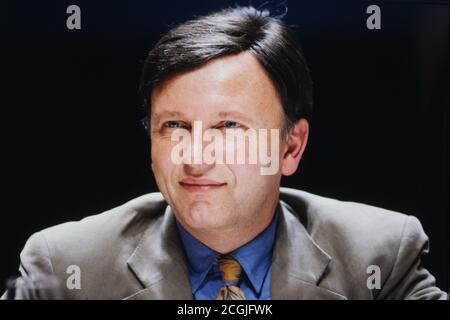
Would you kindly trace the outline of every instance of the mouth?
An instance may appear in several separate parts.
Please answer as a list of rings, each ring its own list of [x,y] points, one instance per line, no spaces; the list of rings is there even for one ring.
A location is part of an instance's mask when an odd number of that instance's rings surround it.
[[[215,190],[225,186],[227,183],[220,182],[212,180],[206,179],[190,179],[186,178],[179,181],[180,186],[184,188],[186,191],[193,192],[203,192]]]

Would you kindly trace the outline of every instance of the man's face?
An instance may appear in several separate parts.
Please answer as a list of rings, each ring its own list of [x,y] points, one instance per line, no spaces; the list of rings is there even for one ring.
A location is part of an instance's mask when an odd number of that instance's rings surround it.
[[[201,121],[203,131],[213,128],[223,131],[239,129],[278,129],[280,133],[280,155],[283,149],[283,133],[284,118],[281,102],[274,85],[263,68],[251,53],[245,52],[239,54],[216,59],[198,69],[178,75],[166,81],[152,92],[151,105],[151,147],[152,167],[158,187],[173,210],[178,220],[188,229],[201,232],[207,230],[229,230],[238,226],[257,226],[264,212],[272,214],[278,199],[281,174],[279,169],[274,175],[261,175],[261,164],[229,164],[225,163],[201,164],[175,164],[171,159],[172,150],[178,142],[171,139],[173,131],[180,128],[190,131],[196,121]],[[277,159],[281,162],[281,154]],[[204,148],[208,143],[202,143]]]

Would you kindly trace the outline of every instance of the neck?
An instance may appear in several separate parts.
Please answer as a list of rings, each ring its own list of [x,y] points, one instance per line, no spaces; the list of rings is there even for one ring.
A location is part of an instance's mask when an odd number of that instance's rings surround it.
[[[255,238],[272,222],[278,202],[276,202],[270,206],[266,206],[264,210],[259,213],[257,219],[251,219],[245,223],[240,223],[226,228],[214,229],[193,229],[182,223],[183,227],[193,236],[212,249],[222,254],[228,253],[248,243]]]

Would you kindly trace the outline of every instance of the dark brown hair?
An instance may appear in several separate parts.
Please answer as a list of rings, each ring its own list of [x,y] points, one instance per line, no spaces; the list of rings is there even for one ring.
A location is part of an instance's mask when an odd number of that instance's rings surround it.
[[[287,130],[302,117],[310,121],[312,110],[312,83],[307,65],[299,43],[294,32],[278,17],[272,17],[268,10],[258,10],[252,7],[236,7],[226,9],[182,23],[164,35],[149,53],[145,61],[141,81],[140,90],[144,99],[144,106],[147,116],[149,115],[151,93],[153,89],[171,76],[197,68],[209,61],[216,58],[245,51],[251,51],[268,73],[277,88],[282,101],[286,122]]]

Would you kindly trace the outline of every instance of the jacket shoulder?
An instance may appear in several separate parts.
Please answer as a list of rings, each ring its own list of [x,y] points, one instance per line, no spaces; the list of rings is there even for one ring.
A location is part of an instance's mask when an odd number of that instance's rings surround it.
[[[419,259],[420,255],[427,252],[428,239],[417,218],[400,213],[360,203],[341,201],[315,195],[299,190],[283,188],[281,192],[281,200],[287,204],[304,225],[313,241],[323,249],[332,259],[330,275],[325,282],[328,287],[337,291],[346,292],[347,296],[359,297],[363,291],[365,300],[378,293],[367,290],[366,283],[369,271],[375,266],[381,270],[381,283],[394,283]]]
[[[166,203],[160,193],[151,193],[132,200],[122,205],[102,213],[87,217],[79,221],[68,222],[51,227],[35,233],[29,238],[20,255],[21,261],[20,270],[23,276],[34,274],[41,275],[53,275],[64,281],[68,276],[68,270],[75,266],[81,271],[81,290],[65,290],[66,298],[73,299],[83,299],[93,297],[100,297],[118,298],[126,296],[140,288],[140,285],[127,268],[126,262],[133,252],[148,227],[164,215]],[[124,278],[128,285],[111,291],[111,284],[118,280],[119,276]],[[105,270],[113,270],[116,272],[105,272]]]
[[[386,241],[391,237],[398,241],[408,219],[419,222],[416,218],[405,214],[361,203],[346,201],[342,201],[312,194],[304,191],[287,188],[281,188],[281,200],[288,204],[298,215],[311,235],[315,237],[318,231],[327,232],[327,236],[332,237],[343,238],[348,237],[351,242],[370,241],[370,245],[374,245],[373,241]]]
[[[163,215],[166,203],[160,193],[150,193],[137,198],[117,207],[99,214],[86,217],[79,221],[73,221],[64,223],[47,228],[32,235],[28,240],[21,253],[21,264],[25,267],[33,268],[37,265],[42,265],[45,260],[45,270],[39,270],[59,274],[65,274],[67,266],[72,265],[84,266],[86,270],[98,269],[104,266],[113,266],[126,260],[131,253],[132,248],[136,246],[146,228]]]
[[[111,240],[118,237],[122,238],[128,235],[136,234],[146,221],[150,222],[161,215],[166,205],[166,203],[160,193],[150,193],[131,200],[122,205],[106,211],[99,214],[88,216],[79,221],[71,221],[56,225],[45,229],[40,232],[46,239],[49,242],[61,245],[67,244],[68,245],[72,244],[93,243],[99,244],[97,241],[101,239],[105,240],[109,238]]]
[[[318,245],[332,258],[328,275],[323,281],[323,285],[333,291],[340,292],[347,297],[359,299],[447,299],[447,294],[436,287],[434,277],[422,266],[421,257],[429,252],[429,241],[418,219],[412,216],[360,203],[340,201],[315,195],[298,190],[283,188],[281,192],[281,200],[288,205],[292,213],[300,219],[314,242]],[[378,285],[374,287],[369,282],[371,273],[380,275]]]

